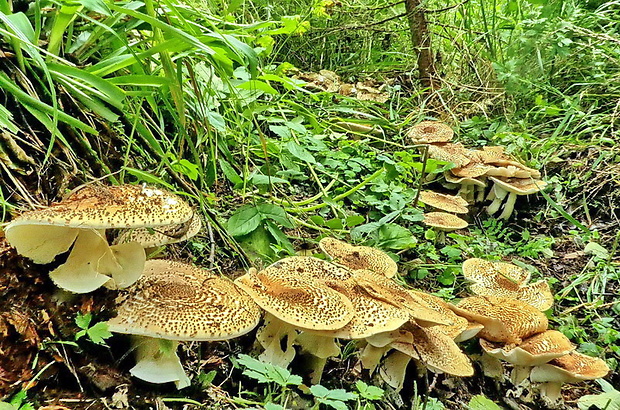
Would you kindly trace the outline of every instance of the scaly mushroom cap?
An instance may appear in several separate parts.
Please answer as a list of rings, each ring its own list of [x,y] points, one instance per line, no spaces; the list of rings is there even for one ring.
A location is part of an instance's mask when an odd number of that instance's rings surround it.
[[[416,125],[415,125],[408,130],[406,137],[415,144],[420,143],[428,143],[447,142],[452,140],[454,133],[452,129],[446,124],[436,121],[423,121]]]
[[[509,263],[487,261],[476,258],[467,260],[463,264],[463,273],[466,279],[476,282],[470,286],[471,291],[477,295],[482,296],[493,296],[510,298],[519,300],[531,305],[542,311],[549,309],[553,303],[553,296],[546,281],[541,281],[531,284],[527,284],[531,274],[524,269]]]
[[[317,258],[293,257],[282,260],[259,272],[251,268],[247,274],[235,280],[236,284],[250,295],[258,305],[281,320],[302,329],[319,330],[331,330],[340,329],[348,323],[354,315],[354,308],[349,299],[344,295],[328,287],[320,281],[310,276],[310,272],[315,266],[313,262],[307,263],[309,259]],[[332,264],[335,277],[341,276],[338,270],[347,271]]]
[[[461,316],[484,325],[484,329],[479,332],[479,337],[491,341],[509,343],[520,343],[523,338],[545,331],[548,326],[547,317],[540,311],[532,306],[520,301],[508,298],[492,297],[476,297],[463,298],[456,306],[451,306],[457,315]]]
[[[137,228],[124,231],[117,239],[115,243],[119,244],[123,243],[138,242],[143,248],[148,248],[186,241],[196,235],[200,230],[202,226],[201,220],[198,214],[194,213],[193,217],[184,223],[179,224],[167,225],[151,228]]]
[[[468,331],[469,325],[468,320],[455,314],[450,308],[449,304],[439,297],[419,291],[410,290],[409,292],[421,300],[425,306],[443,315],[447,322],[446,324],[440,324],[433,326],[436,330],[441,332],[454,339],[466,337],[468,338],[461,340],[466,340],[473,336],[478,332],[473,332],[473,328]]]
[[[464,220],[455,215],[442,212],[432,212],[428,213],[425,213],[423,223],[429,226],[436,228],[440,230],[449,231],[466,228],[469,224]]]
[[[432,191],[422,191],[419,195],[419,201],[432,207],[448,212],[453,213],[464,214],[468,213],[468,205],[467,201],[460,197],[456,196],[442,194]]]
[[[579,353],[573,352],[536,367],[532,369],[530,376],[531,381],[536,382],[546,382],[573,383],[585,380],[591,380],[604,377],[609,373],[610,369],[602,359],[589,356]]]
[[[194,340],[199,341],[224,340],[240,336],[250,331],[257,325],[260,318],[260,309],[248,296],[237,288],[230,280],[217,276],[206,270],[182,263],[164,260],[151,260],[146,262],[144,275],[131,289],[117,310],[117,316],[108,321],[109,331],[172,340]]]
[[[446,144],[434,145],[428,145],[428,156],[433,159],[454,163],[456,167],[463,167],[471,162],[467,155],[467,149],[460,144],[444,143]]]
[[[506,346],[480,339],[480,345],[487,354],[497,358],[519,366],[537,366],[566,355],[573,351],[575,347],[566,336],[560,332],[553,330],[547,330],[547,331],[537,334],[526,339],[519,345],[515,347]]]
[[[450,171],[451,174],[457,177],[466,178],[478,178],[483,176],[487,174],[494,167],[488,165],[477,162],[471,162],[467,165],[462,167],[452,168]]]
[[[529,178],[506,178],[489,176],[488,179],[504,190],[519,195],[529,195],[541,191],[548,185],[545,181],[539,180],[533,180]]]
[[[331,258],[333,263],[339,264],[352,269],[367,269],[381,273],[390,278],[395,276],[398,270],[396,262],[387,254],[378,249],[365,246],[354,246],[342,241],[330,237],[326,237],[320,240],[319,245],[322,251]]]
[[[444,177],[447,182],[455,184],[466,185],[473,185],[481,187],[486,187],[487,185],[485,181],[481,179],[476,179],[476,177],[465,176],[461,177],[457,176],[452,172],[454,169],[444,172]]]
[[[540,172],[534,169],[525,166],[521,164],[515,163],[519,166],[514,165],[510,165],[498,167],[490,167],[484,175],[488,176],[510,178],[522,178],[526,179],[533,178],[540,178]]]
[[[407,329],[413,334],[413,343],[393,342],[390,346],[399,351],[406,354],[411,357],[419,360],[431,370],[435,372],[441,372],[461,377],[473,376],[474,370],[472,364],[468,357],[463,353],[453,339],[434,327],[428,328],[412,327]]]

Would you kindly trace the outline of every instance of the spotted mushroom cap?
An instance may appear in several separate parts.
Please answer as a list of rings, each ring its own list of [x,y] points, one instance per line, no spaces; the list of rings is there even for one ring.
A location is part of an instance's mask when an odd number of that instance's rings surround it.
[[[469,324],[468,320],[454,313],[447,302],[436,296],[424,292],[409,290],[409,292],[421,300],[425,306],[442,314],[444,317],[447,323],[433,326],[436,330],[441,332],[454,339],[460,337],[463,333],[467,331]]]
[[[117,309],[117,316],[107,322],[110,331],[114,332],[172,340],[194,340],[198,341],[225,340],[240,336],[249,332],[257,325],[260,318],[260,309],[250,298],[229,280],[218,276],[206,270],[187,264],[165,260],[151,260],[146,262],[144,274],[129,291]]]
[[[13,220],[4,231],[8,233],[11,228],[27,224],[50,225],[80,228],[92,228],[97,229],[149,227],[182,223],[192,218],[194,213],[192,209],[186,202],[176,195],[158,188],[133,185],[110,186],[88,185],[74,192],[62,201],[44,209],[25,212]]]
[[[453,339],[433,327],[429,328],[412,327],[409,331],[413,333],[413,343],[394,342],[389,345],[398,351],[406,354],[411,357],[419,360],[431,370],[435,372],[445,373],[461,377],[473,376],[474,372],[473,365],[469,359],[460,349]]]
[[[451,174],[457,177],[466,178],[478,178],[483,176],[487,174],[493,167],[488,165],[477,162],[471,162],[465,166],[461,167],[453,168],[450,171]]]
[[[509,298],[476,296],[462,299],[456,306],[450,305],[456,314],[484,325],[484,329],[479,332],[478,336],[490,341],[509,343],[520,343],[523,339],[546,330],[548,326],[548,319],[542,312],[532,306],[520,301]]]
[[[493,182],[499,187],[506,191],[514,193],[518,195],[529,195],[543,190],[548,185],[545,181],[539,180],[533,180],[529,178],[509,178],[488,176],[488,179]]]
[[[235,280],[236,284],[251,296],[258,305],[281,320],[302,329],[317,330],[333,330],[341,328],[347,324],[354,315],[354,309],[350,300],[344,295],[328,287],[323,283],[309,275],[307,269],[314,269],[314,265],[306,263],[308,258],[298,257],[281,261],[259,272],[252,268],[247,274]],[[334,265],[334,273],[338,275],[337,269],[342,269]]]
[[[394,277],[398,270],[396,262],[387,254],[378,249],[366,246],[355,246],[331,237],[325,237],[320,240],[319,245],[322,251],[331,258],[333,263],[339,264],[352,269],[368,269],[376,272],[381,273],[387,277]]]
[[[537,366],[568,354],[575,350],[575,346],[571,343],[569,339],[560,332],[553,330],[548,330],[544,332],[536,334],[526,339],[519,346],[509,345],[503,345],[480,339],[480,344],[486,353],[499,359],[521,366]]]
[[[522,178],[526,179],[533,178],[540,178],[541,176],[539,171],[525,166],[519,163],[513,163],[515,164],[503,166],[489,167],[485,175],[489,176],[511,178]]]
[[[449,231],[466,228],[469,224],[464,220],[455,215],[443,212],[432,212],[428,213],[425,213],[423,223],[429,226],[436,228],[440,230]]]
[[[533,368],[530,374],[530,380],[534,382],[548,382],[573,383],[585,380],[592,380],[604,377],[609,373],[610,369],[602,359],[588,356],[574,351],[568,354],[541,365]]]
[[[444,178],[448,183],[466,185],[473,185],[481,187],[486,187],[487,185],[484,179],[476,179],[476,177],[459,177],[453,174],[451,170],[444,172]]]
[[[407,132],[406,136],[412,143],[428,143],[447,142],[452,140],[454,133],[452,129],[446,124],[436,121],[423,121],[410,128]]]
[[[460,144],[444,143],[446,144],[428,145],[428,156],[433,159],[454,163],[456,167],[463,167],[470,163],[471,159],[467,155],[467,149]]]
[[[116,243],[119,244],[123,243],[136,242],[145,248],[148,248],[186,241],[196,235],[200,230],[202,226],[201,220],[198,214],[194,213],[193,217],[185,222],[178,224],[167,225],[150,228],[138,228],[126,230],[117,238]]]
[[[448,195],[439,193],[432,191],[421,191],[418,198],[420,202],[443,211],[460,214],[464,214],[468,213],[468,202],[459,196]]]
[[[479,258],[470,258],[465,261],[462,267],[464,277],[471,281],[484,284],[492,282],[495,283],[494,277],[499,276],[512,283],[519,286],[525,285],[529,282],[531,275],[529,271],[516,265],[510,263],[495,261],[490,261]]]

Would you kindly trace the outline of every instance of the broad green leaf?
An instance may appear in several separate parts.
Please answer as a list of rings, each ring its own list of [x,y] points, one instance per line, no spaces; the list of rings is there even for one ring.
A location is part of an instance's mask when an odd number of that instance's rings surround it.
[[[578,399],[577,403],[580,410],[589,410],[593,407],[603,410],[620,410],[620,391],[616,390],[610,383],[603,379],[598,379],[597,381],[600,385],[603,391],[604,392],[594,395],[585,395]]]
[[[236,88],[244,90],[255,91],[261,91],[270,94],[275,95],[279,95],[279,92],[267,83],[262,81],[256,80],[250,80],[248,81],[236,86]]]
[[[12,23],[12,27],[16,30],[16,34],[21,34],[20,37],[27,40],[31,43],[36,43],[35,32],[28,17],[22,12],[18,12],[8,15],[6,15],[6,19]]]
[[[107,323],[103,322],[98,322],[87,330],[87,333],[90,339],[93,343],[101,345],[105,345],[105,339],[109,338],[113,335],[108,329]]]
[[[349,228],[359,225],[365,222],[365,217],[364,217],[360,215],[348,215],[346,219],[346,226]]]
[[[257,206],[258,211],[261,215],[261,219],[270,219],[283,226],[287,228],[292,228],[294,227],[290,221],[285,211],[282,207],[275,205],[267,203],[262,203]]]
[[[277,177],[258,174],[254,174],[251,178],[251,180],[252,184],[257,185],[268,185],[282,183],[286,183],[286,184],[290,183],[290,182],[284,179]]]
[[[467,406],[468,410],[501,410],[501,407],[499,406],[491,400],[486,397],[482,395],[474,395],[471,399]]]
[[[104,0],[80,0],[80,3],[87,9],[98,13],[103,15],[110,16],[112,13],[110,9]]]
[[[255,230],[259,225],[262,219],[262,217],[257,207],[251,206],[244,206],[235,212],[230,218],[228,222],[228,232],[233,236],[240,236],[245,235]]]
[[[391,223],[387,223],[379,228],[379,240],[383,247],[389,249],[400,250],[412,248],[417,244],[417,240],[409,230],[397,224]]]
[[[303,161],[307,162],[311,164],[315,164],[316,160],[314,156],[306,149],[300,145],[293,141],[289,141],[285,146],[288,151],[294,156]]]
[[[92,319],[92,314],[88,313],[83,315],[80,313],[78,313],[75,319],[75,322],[77,326],[81,329],[88,329],[89,326]]]
[[[296,375],[292,375],[287,369],[267,363],[264,363],[245,354],[241,354],[237,359],[238,363],[246,367],[243,374],[256,380],[260,383],[268,383],[272,382],[284,387],[291,385],[300,385],[303,381],[301,377]]]
[[[384,390],[378,387],[370,385],[361,380],[358,380],[355,385],[360,395],[364,398],[368,400],[380,400],[384,394]]]
[[[342,401],[355,400],[358,396],[354,393],[350,393],[343,389],[335,389],[331,390],[321,385],[313,385],[310,389],[311,392],[315,397],[323,399],[328,399]]]
[[[230,163],[225,160],[221,158],[218,161],[220,168],[228,180],[235,185],[243,183],[243,180],[235,170],[230,164]]]
[[[18,408],[9,403],[5,402],[0,402],[0,410],[18,410]]]
[[[280,246],[281,246],[291,255],[295,255],[295,250],[287,236],[281,231],[279,227],[275,225],[272,221],[268,220],[264,222],[267,228],[267,229],[276,240]]]

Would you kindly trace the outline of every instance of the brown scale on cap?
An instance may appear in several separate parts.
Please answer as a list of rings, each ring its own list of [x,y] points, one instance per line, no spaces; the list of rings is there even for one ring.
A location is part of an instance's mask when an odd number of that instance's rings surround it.
[[[444,143],[445,144],[432,145],[428,145],[428,156],[433,159],[454,163],[456,167],[463,167],[469,164],[472,160],[467,155],[467,149],[460,144]]]
[[[480,339],[480,344],[486,353],[494,357],[519,366],[534,366],[546,363],[552,360],[566,355],[575,350],[575,346],[571,343],[569,339],[560,332],[553,330],[548,330],[525,339],[519,346],[509,345],[504,345]]]
[[[484,329],[480,331],[479,337],[491,341],[509,343],[520,343],[523,338],[545,331],[548,326],[547,317],[540,311],[532,306],[520,301],[508,298],[492,297],[476,297],[463,298],[456,306],[451,306],[457,315],[461,316],[484,325]]]
[[[260,272],[267,276],[273,275],[278,276],[287,276],[291,272],[298,276],[303,277],[326,280],[348,280],[351,276],[351,271],[348,269],[318,258],[307,256],[293,256],[279,260]]]
[[[437,330],[445,334],[453,339],[459,338],[467,329],[469,324],[468,320],[455,314],[450,308],[448,303],[436,296],[422,292],[410,290],[410,293],[423,301],[424,305],[429,308],[442,314],[445,318],[447,323],[442,325],[440,324],[433,327]]]
[[[471,291],[480,296],[493,296],[510,298],[522,301],[537,308],[542,311],[549,309],[553,303],[553,296],[546,281],[541,281],[531,284],[527,284],[531,276],[528,271],[513,264],[501,262],[487,261],[477,258],[473,258],[463,262],[463,273],[465,278],[475,282],[470,287]]]
[[[430,206],[447,212],[461,214],[467,214],[469,210],[467,201],[458,196],[442,194],[432,191],[422,191],[419,195],[419,201]]]
[[[456,168],[453,168],[449,171],[452,175],[463,178],[476,178],[481,177],[487,174],[487,172],[494,168],[491,166],[475,162],[471,162],[465,166]]]
[[[194,213],[193,217],[184,223],[179,224],[167,225],[151,228],[137,228],[128,230],[122,233],[116,240],[117,244],[123,243],[136,242],[145,248],[155,247],[185,241],[198,234],[202,226],[201,220],[198,214]]]
[[[351,269],[368,269],[382,274],[390,278],[395,276],[398,270],[396,262],[387,254],[378,249],[365,246],[354,246],[342,241],[330,237],[326,237],[320,240],[319,245],[322,251],[332,259],[334,263],[340,264]]]
[[[194,340],[199,341],[224,340],[240,336],[250,331],[257,325],[260,318],[260,309],[251,299],[229,280],[218,276],[208,271],[186,264],[164,260],[152,260],[146,262],[144,275],[131,289],[118,308],[116,317],[108,321],[109,331],[172,340]]]
[[[408,130],[406,136],[412,143],[428,143],[447,142],[452,140],[454,133],[452,129],[447,125],[443,123],[435,121],[423,121],[416,125],[415,125]]]
[[[424,218],[423,223],[427,225],[435,228],[439,230],[447,231],[451,231],[466,228],[469,224],[464,220],[455,215],[443,212],[430,212],[424,214]]]
[[[354,309],[349,299],[344,295],[329,288],[323,283],[309,275],[310,271],[307,266],[315,266],[311,261],[308,265],[306,258],[287,258],[259,272],[252,268],[246,275],[236,279],[235,283],[250,295],[258,305],[281,320],[302,329],[319,330],[332,330],[341,328],[349,322],[354,314]],[[334,267],[334,274],[338,276],[338,267]]]

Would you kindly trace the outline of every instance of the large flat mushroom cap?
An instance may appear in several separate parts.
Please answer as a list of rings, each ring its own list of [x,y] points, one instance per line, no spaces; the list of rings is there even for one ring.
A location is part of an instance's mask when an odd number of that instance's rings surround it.
[[[546,330],[548,331],[536,334],[524,340],[520,345],[516,346],[511,345],[503,346],[499,344],[480,339],[480,344],[486,353],[497,358],[519,366],[537,366],[568,354],[574,350],[575,346],[571,343],[569,339],[560,332],[553,330]]]
[[[260,272],[251,269],[248,274],[236,279],[235,283],[252,297],[257,304],[265,310],[283,321],[302,329],[317,330],[333,330],[341,328],[349,322],[354,315],[354,309],[350,300],[344,295],[330,288],[320,281],[310,276],[305,263],[308,258],[294,258],[303,262],[298,266],[291,262],[292,258],[285,258],[290,260],[274,266],[275,264]]]
[[[291,275],[320,280],[347,280],[351,278],[352,274],[350,269],[338,265],[321,259],[309,256],[292,256],[276,261],[260,272],[267,277],[290,277]]]
[[[445,143],[438,145],[428,145],[428,156],[433,159],[454,163],[456,167],[463,167],[470,163],[471,159],[467,155],[467,149],[460,144]]]
[[[482,187],[486,187],[487,185],[484,179],[476,179],[476,177],[462,176],[464,177],[457,176],[452,172],[454,169],[443,172],[445,180],[449,183],[464,185],[470,185]]]
[[[532,306],[520,301],[508,298],[494,297],[481,297],[477,296],[464,298],[455,306],[451,306],[457,315],[461,316],[484,325],[484,329],[479,332],[479,337],[495,342],[514,343],[520,343],[523,338],[545,331],[548,326],[548,319],[542,312]]]
[[[414,143],[428,143],[447,142],[452,140],[454,133],[452,129],[446,124],[436,121],[423,121],[410,128],[407,132],[406,137]]]
[[[466,332],[469,326],[468,320],[463,317],[456,315],[450,307],[448,303],[439,297],[427,293],[411,290],[409,292],[421,300],[425,306],[442,314],[444,317],[447,323],[433,326],[436,330],[441,332],[455,340]]]
[[[201,220],[198,214],[194,214],[192,218],[180,224],[165,225],[151,228],[137,228],[126,230],[116,239],[115,243],[119,244],[123,243],[136,242],[145,248],[157,247],[168,244],[182,242],[187,240],[198,234],[202,226]]]
[[[435,327],[427,328],[412,327],[409,331],[413,334],[413,343],[394,342],[389,345],[397,350],[423,362],[429,369],[435,372],[441,372],[461,377],[473,376],[474,369],[472,364],[468,357],[463,353],[453,339],[436,329]]]
[[[541,191],[548,185],[547,182],[540,180],[535,180],[528,178],[510,178],[489,176],[488,179],[493,182],[498,186],[506,191],[514,193],[518,195],[529,195]]]
[[[516,265],[510,263],[495,261],[489,261],[479,258],[469,258],[463,264],[463,274],[465,278],[474,282],[485,284],[488,283],[495,283],[494,278],[498,276],[504,278],[505,280],[518,286],[525,285],[530,279],[531,275],[529,271]]]
[[[476,178],[481,177],[487,174],[493,167],[488,165],[476,162],[471,162],[465,166],[461,167],[453,168],[450,171],[451,174],[457,177],[466,178]]]
[[[324,237],[319,242],[320,249],[331,258],[333,263],[339,264],[351,269],[367,269],[381,273],[387,277],[394,277],[398,270],[396,262],[386,253],[378,249],[366,246],[355,246],[331,237]]]
[[[460,214],[464,214],[468,213],[468,202],[459,196],[455,196],[443,194],[432,191],[421,191],[418,198],[420,202],[443,211]]]
[[[533,368],[530,375],[531,382],[548,382],[571,383],[586,380],[591,380],[604,377],[609,373],[610,369],[602,359],[589,356],[576,352],[572,352],[568,354],[541,365]]]
[[[108,321],[109,331],[172,340],[191,340],[202,341],[231,339],[247,333],[257,325],[261,314],[258,306],[230,280],[218,276],[206,270],[182,263],[165,260],[151,260],[146,262],[144,276],[138,280],[117,308],[117,316]]]
[[[8,234],[12,228],[22,225],[52,225],[76,228],[91,228],[96,229],[149,227],[182,223],[192,218],[194,213],[191,207],[178,196],[167,191],[156,188],[132,185],[108,186],[89,185],[77,190],[62,201],[44,209],[25,212],[13,220],[4,231]]]
[[[423,223],[429,226],[436,228],[440,230],[449,231],[466,228],[469,224],[464,220],[455,215],[443,212],[430,212],[424,214],[424,218]]]

